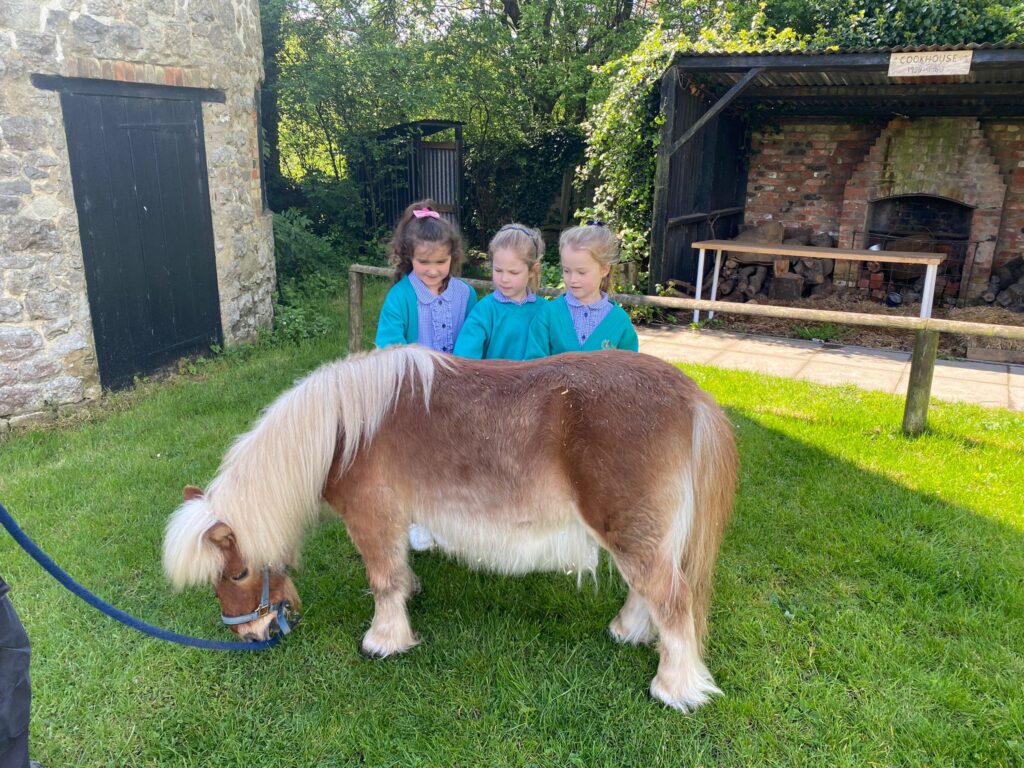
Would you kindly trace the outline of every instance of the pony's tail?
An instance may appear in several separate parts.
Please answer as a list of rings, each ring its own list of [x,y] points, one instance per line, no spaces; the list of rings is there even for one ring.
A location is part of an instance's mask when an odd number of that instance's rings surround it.
[[[682,565],[684,575],[691,592],[691,607],[698,643],[702,648],[707,632],[707,614],[713,587],[713,576],[716,558],[724,531],[732,513],[738,469],[738,459],[731,424],[724,412],[712,400],[701,398],[694,410],[691,448],[694,514],[683,552]]]

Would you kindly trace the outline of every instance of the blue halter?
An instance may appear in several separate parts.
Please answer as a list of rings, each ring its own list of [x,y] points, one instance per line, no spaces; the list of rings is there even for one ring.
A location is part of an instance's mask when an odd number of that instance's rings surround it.
[[[260,602],[252,612],[239,616],[228,616],[221,614],[222,622],[229,627],[247,623],[264,617],[273,611],[276,611],[276,621],[270,625],[271,635],[279,633],[283,636],[289,634],[293,627],[297,624],[301,617],[293,612],[289,603],[286,599],[276,603],[270,603],[270,567],[265,565],[262,569],[262,588]]]

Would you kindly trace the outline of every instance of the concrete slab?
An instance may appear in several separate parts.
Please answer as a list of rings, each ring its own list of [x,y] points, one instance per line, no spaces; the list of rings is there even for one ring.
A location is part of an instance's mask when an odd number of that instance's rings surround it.
[[[1024,388],[1018,389],[1010,389],[1008,397],[1008,406],[1011,410],[1020,411],[1024,411]]]
[[[985,406],[1009,408],[1009,388],[1004,384],[994,384],[954,378],[934,378],[932,389],[932,397],[941,400],[972,403]]]
[[[856,368],[887,371],[892,370],[901,371],[909,365],[908,358],[884,356],[874,356],[861,351],[853,353],[840,350],[822,350],[814,360],[836,365],[845,365]]]
[[[905,395],[909,379],[910,353],[848,346],[837,347],[807,340],[788,339],[670,326],[651,326],[638,329],[641,351],[669,360],[751,371],[832,385],[848,384],[867,389]],[[937,361],[931,397],[941,400],[965,402],[1024,411],[1024,366],[968,361]]]
[[[640,351],[668,361],[698,364],[709,364],[723,354],[723,350],[717,347],[706,347],[675,345],[664,342],[649,342],[641,341]]]

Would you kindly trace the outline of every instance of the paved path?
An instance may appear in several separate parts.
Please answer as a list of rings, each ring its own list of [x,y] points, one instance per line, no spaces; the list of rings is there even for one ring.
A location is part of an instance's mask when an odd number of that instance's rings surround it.
[[[746,370],[826,384],[852,384],[862,388],[905,395],[909,376],[910,353],[798,340],[670,326],[648,326],[639,329],[640,351],[669,360]],[[938,360],[936,365],[931,394],[933,398],[1024,411],[1024,366],[979,362]]]

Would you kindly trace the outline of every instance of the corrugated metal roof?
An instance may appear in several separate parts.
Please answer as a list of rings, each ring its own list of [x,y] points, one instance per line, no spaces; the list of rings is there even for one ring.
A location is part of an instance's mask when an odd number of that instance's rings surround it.
[[[738,53],[676,54],[673,64],[686,78],[703,89],[712,100],[733,86],[755,67],[763,69],[731,105],[732,109],[742,109],[754,104],[785,105],[787,109],[814,114],[827,114],[830,109],[843,114],[873,114],[902,109],[920,114],[985,114],[1024,115],[1024,46],[985,44],[913,46],[825,51],[773,51]],[[890,78],[888,72],[889,54],[975,50],[969,75],[919,78]]]
[[[704,52],[680,51],[678,55],[697,58],[713,58],[755,56],[841,55],[850,54],[877,53],[885,54],[892,53],[952,51],[965,50],[1019,50],[1024,57],[1024,47],[1008,43],[966,43],[964,44],[940,44],[895,47],[891,48],[881,47],[848,48],[840,49],[802,49],[780,50],[756,50],[730,53],[720,52]]]

